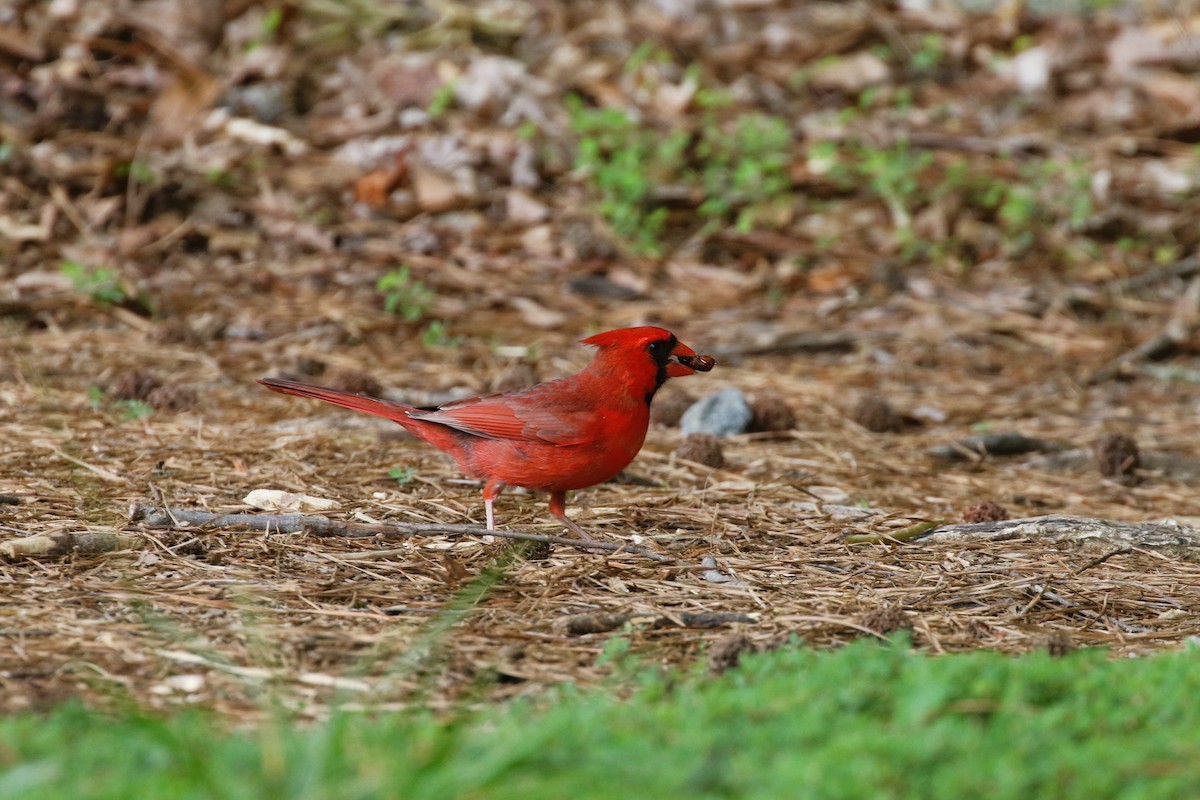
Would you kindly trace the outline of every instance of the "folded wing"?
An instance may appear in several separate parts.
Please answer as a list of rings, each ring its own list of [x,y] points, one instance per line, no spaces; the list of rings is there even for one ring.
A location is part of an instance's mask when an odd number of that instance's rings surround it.
[[[409,413],[409,417],[447,426],[472,435],[492,439],[502,439],[567,446],[584,443],[592,438],[588,431],[587,422],[592,415],[582,412],[560,412],[524,404],[516,405],[501,396],[473,398],[434,409],[418,410]]]

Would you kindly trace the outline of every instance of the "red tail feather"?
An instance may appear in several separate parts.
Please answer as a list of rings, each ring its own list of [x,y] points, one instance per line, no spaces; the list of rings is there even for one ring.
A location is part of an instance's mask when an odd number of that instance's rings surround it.
[[[386,418],[403,424],[411,421],[407,414],[415,407],[406,404],[378,399],[319,386],[286,380],[260,379],[259,383],[276,392],[304,397],[318,400],[346,408]]]

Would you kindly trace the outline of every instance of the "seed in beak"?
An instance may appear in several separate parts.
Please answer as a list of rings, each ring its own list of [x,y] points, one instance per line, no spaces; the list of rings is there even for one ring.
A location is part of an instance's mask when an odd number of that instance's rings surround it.
[[[708,355],[694,355],[690,356],[682,355],[676,357],[678,362],[697,371],[704,372],[710,371],[716,363],[716,359]]]

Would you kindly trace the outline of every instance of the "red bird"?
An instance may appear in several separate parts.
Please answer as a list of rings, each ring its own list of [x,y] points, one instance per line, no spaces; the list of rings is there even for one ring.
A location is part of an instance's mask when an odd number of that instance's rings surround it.
[[[712,369],[715,359],[697,354],[664,328],[646,326],[608,331],[580,341],[599,348],[590,364],[577,374],[516,391],[468,398],[435,407],[418,407],[287,380],[262,379],[257,381],[273,391],[315,399],[394,420],[408,431],[450,455],[465,474],[486,481],[483,491],[488,530],[494,529],[494,501],[508,484],[550,493],[549,512],[582,538],[591,538],[565,514],[566,492],[604,482],[629,464],[641,448],[648,428],[650,402],[665,380]]]

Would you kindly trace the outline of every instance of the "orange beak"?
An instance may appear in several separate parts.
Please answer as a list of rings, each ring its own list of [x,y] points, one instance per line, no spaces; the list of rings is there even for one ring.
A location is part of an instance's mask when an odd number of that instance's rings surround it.
[[[683,343],[677,343],[671,354],[674,360],[667,364],[667,374],[671,377],[680,377],[693,374],[698,371],[706,372],[712,369],[716,362],[712,356],[700,355]]]

